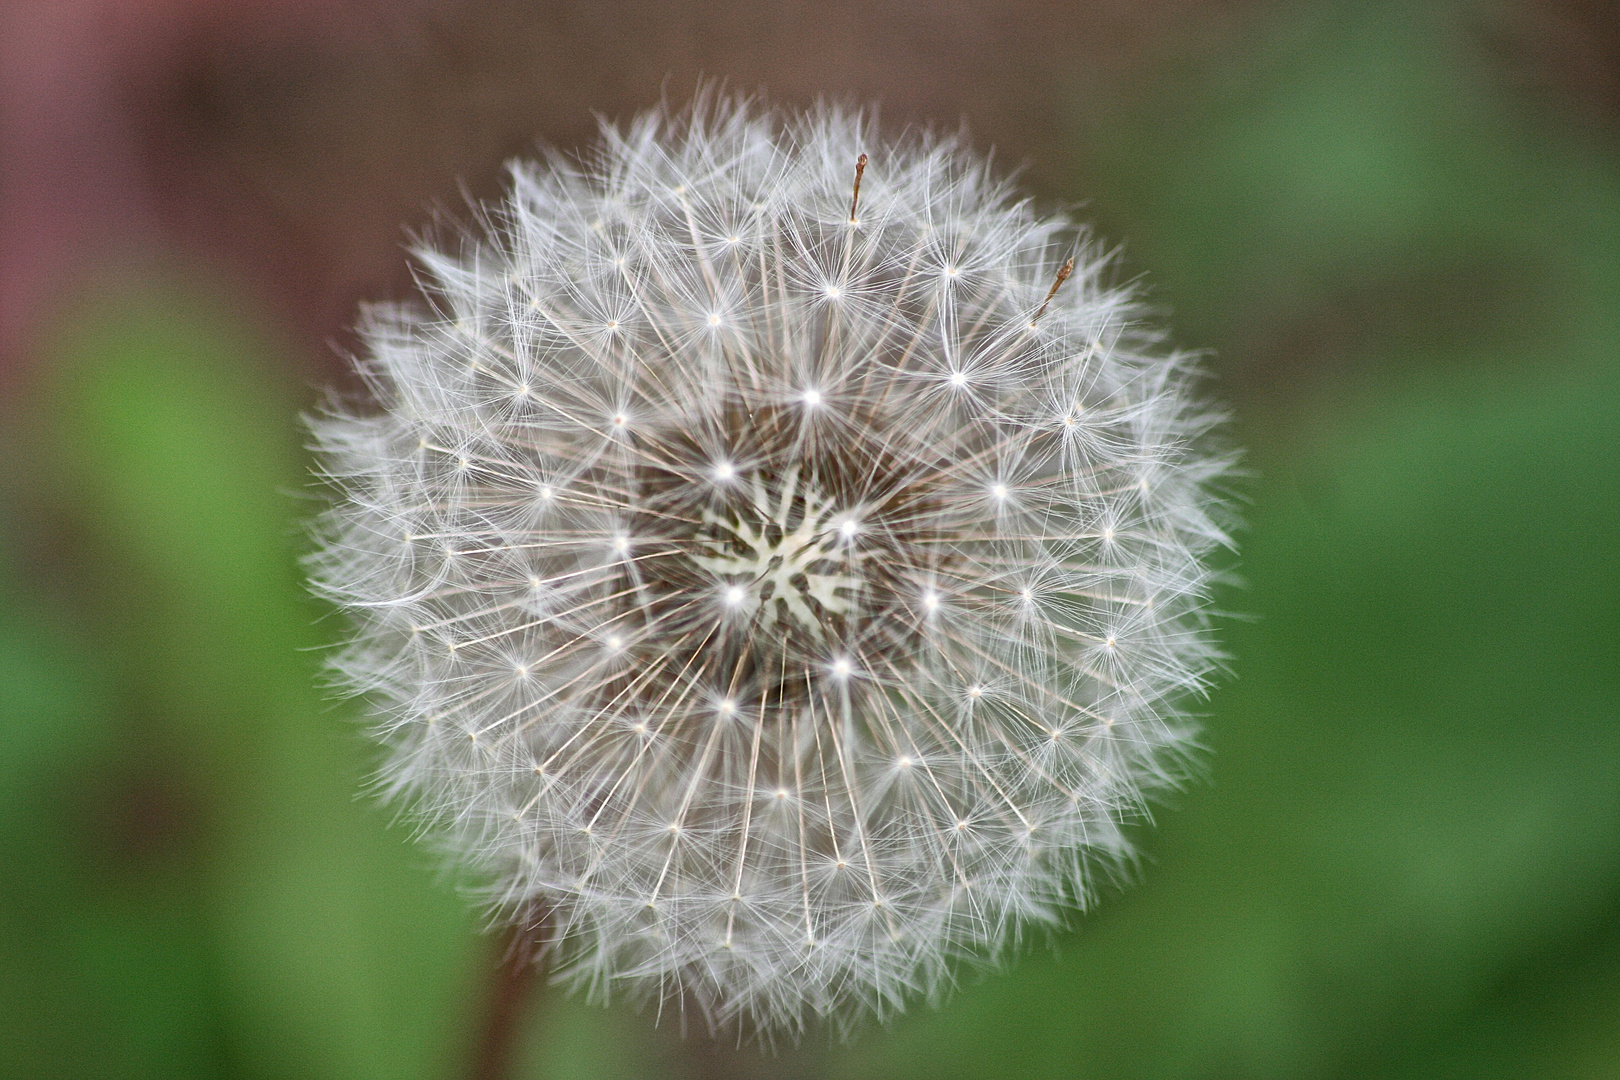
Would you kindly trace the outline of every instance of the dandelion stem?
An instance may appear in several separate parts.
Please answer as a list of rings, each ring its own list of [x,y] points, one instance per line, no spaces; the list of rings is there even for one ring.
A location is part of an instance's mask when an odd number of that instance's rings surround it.
[[[516,1043],[531,1010],[527,1006],[540,976],[550,928],[549,912],[542,912],[516,923],[502,934],[496,953],[482,1027],[474,1048],[469,1080],[503,1080],[510,1075]]]

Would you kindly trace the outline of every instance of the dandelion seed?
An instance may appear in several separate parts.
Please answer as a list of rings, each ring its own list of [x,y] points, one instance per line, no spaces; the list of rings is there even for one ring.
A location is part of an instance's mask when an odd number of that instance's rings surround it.
[[[578,164],[516,164],[506,199],[479,219],[491,230],[418,251],[427,305],[370,309],[364,327],[376,412],[335,409],[313,426],[337,495],[311,566],[317,587],[351,614],[358,632],[334,662],[341,679],[376,702],[388,786],[413,804],[504,914],[550,909],[558,975],[600,996],[684,997],[712,1021],[795,1035],[815,1015],[843,1025],[948,988],[955,963],[992,957],[1016,938],[1018,920],[1056,922],[1088,899],[1095,872],[1128,856],[1123,817],[1177,777],[1191,728],[1178,703],[1204,686],[1217,656],[1207,631],[1205,554],[1226,541],[1211,489],[1228,460],[1203,448],[1217,418],[1191,395],[1196,373],[1105,279],[1099,251],[1065,219],[1040,217],[955,140],[926,135],[885,143],[867,115],[827,107],[791,119],[711,95],[683,114],[647,113]]]

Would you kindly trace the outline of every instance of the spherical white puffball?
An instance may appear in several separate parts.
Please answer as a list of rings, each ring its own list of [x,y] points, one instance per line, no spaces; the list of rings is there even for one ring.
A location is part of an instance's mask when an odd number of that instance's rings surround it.
[[[478,212],[476,225],[417,251],[425,303],[368,310],[360,365],[376,403],[334,406],[313,424],[325,474],[338,492],[311,563],[317,588],[354,618],[355,633],[333,660],[342,682],[375,703],[385,785],[417,810],[509,919],[549,918],[558,973],[595,993],[679,997],[715,1023],[793,1035],[817,1014],[839,1024],[941,991],[961,959],[993,957],[1026,924],[1051,923],[1087,901],[1095,875],[1129,855],[1121,824],[1183,771],[1192,726],[1180,706],[1204,685],[1218,657],[1207,630],[1208,552],[1227,541],[1213,485],[1231,461],[1207,445],[1217,415],[1194,399],[1195,364],[1164,347],[1127,290],[1107,284],[1108,258],[1065,218],[1039,216],[960,142],[923,133],[886,141],[867,114],[829,107],[790,117],[712,93],[684,112],[656,111],[604,132],[588,157],[513,165],[509,195]]]

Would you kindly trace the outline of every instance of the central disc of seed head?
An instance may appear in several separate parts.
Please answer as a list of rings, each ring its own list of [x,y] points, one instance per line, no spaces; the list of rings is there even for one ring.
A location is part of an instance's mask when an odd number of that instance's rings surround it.
[[[729,512],[704,511],[705,530],[698,545],[705,553],[691,556],[691,561],[717,577],[722,605],[748,621],[753,629],[772,631],[782,619],[791,624],[791,630],[821,642],[827,638],[831,620],[850,614],[861,580],[854,540],[860,528],[854,514],[840,511],[794,468],[781,476],[751,478],[749,497]]]
[[[640,470],[635,483],[643,506],[635,552],[623,557],[621,581],[609,587],[659,630],[644,637],[646,650],[674,670],[707,671],[726,694],[757,695],[774,706],[799,697],[814,684],[848,677],[860,652],[878,641],[920,647],[917,622],[905,583],[927,571],[914,565],[922,499],[897,476],[902,471],[875,446],[844,445],[839,452],[804,452],[784,417],[760,408],[733,458],[700,453],[679,437],[660,442],[654,458],[702,463],[676,472],[654,466]],[[687,659],[671,661],[671,650],[686,653]]]

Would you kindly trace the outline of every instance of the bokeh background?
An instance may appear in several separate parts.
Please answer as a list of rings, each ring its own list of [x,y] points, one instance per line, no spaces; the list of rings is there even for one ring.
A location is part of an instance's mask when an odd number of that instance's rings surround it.
[[[0,11],[0,1076],[24,1078],[432,1078],[466,1076],[489,1011],[500,946],[422,847],[361,792],[372,758],[350,707],[317,687],[322,646],[342,632],[300,585],[301,522],[316,507],[298,414],[343,380],[356,301],[409,295],[405,228],[499,191],[501,162],[543,139],[563,147],[708,75],[797,104],[821,93],[881,102],[888,123],[962,124],[1049,205],[1081,205],[1189,347],[1204,348],[1247,460],[1241,586],[1220,597],[1233,673],[1205,705],[1209,776],[1157,811],[1137,877],[1060,935],[1034,937],[995,974],[968,974],[943,1009],[920,1008],[844,1048],[814,1037],[773,1057],[678,1036],[679,1018],[595,1008],[541,988],[524,1002],[513,1077],[560,1078],[1581,1078],[1620,1077],[1620,8],[1605,0],[654,0],[332,3],[311,0],[6,0]]]

